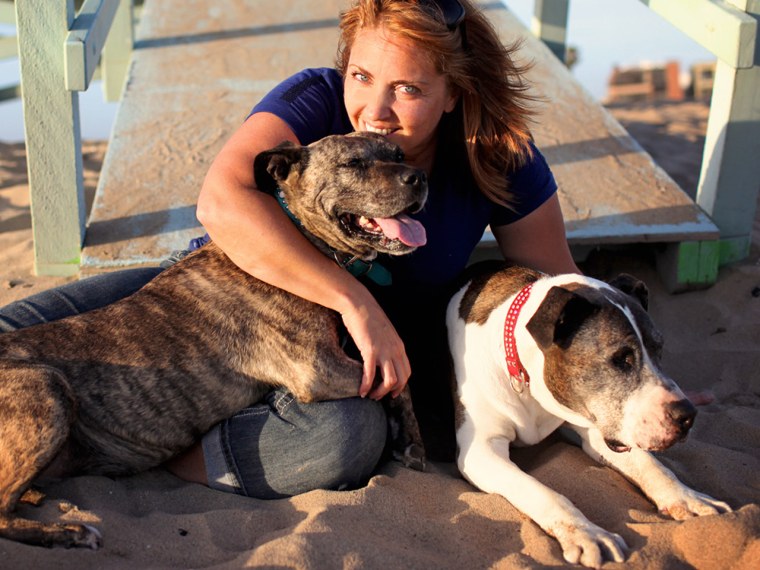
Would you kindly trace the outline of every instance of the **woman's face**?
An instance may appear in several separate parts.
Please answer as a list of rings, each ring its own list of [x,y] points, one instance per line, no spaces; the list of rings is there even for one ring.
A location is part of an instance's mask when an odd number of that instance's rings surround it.
[[[435,149],[435,133],[442,114],[453,110],[457,99],[448,86],[445,76],[437,72],[429,58],[420,55],[419,49],[406,39],[392,36],[381,27],[361,30],[354,40],[346,72],[344,102],[354,130],[380,133],[403,149],[408,163],[429,171],[432,165]]]

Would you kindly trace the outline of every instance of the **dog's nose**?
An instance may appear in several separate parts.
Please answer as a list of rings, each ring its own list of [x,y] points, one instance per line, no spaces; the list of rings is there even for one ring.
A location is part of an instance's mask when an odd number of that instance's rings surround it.
[[[424,172],[415,170],[408,170],[401,173],[401,182],[405,185],[411,186],[415,189],[426,183],[426,176]]]
[[[680,433],[685,436],[691,428],[694,422],[695,417],[697,413],[696,409],[689,400],[685,399],[669,404],[668,415],[672,418]]]

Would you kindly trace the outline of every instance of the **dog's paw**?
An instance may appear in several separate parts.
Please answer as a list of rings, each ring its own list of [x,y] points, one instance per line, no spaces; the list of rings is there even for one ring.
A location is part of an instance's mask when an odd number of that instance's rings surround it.
[[[77,546],[89,548],[93,550],[97,550],[102,547],[102,536],[99,530],[87,524],[83,524],[82,526],[84,530],[80,538],[81,542],[78,543]]]
[[[78,524],[70,523],[60,523],[53,526],[54,532],[47,531],[43,536],[39,543],[50,547],[54,546],[67,548],[88,548],[94,550],[100,549],[102,545],[102,536],[99,530],[92,526],[82,523]]]
[[[625,552],[628,547],[621,536],[607,531],[588,521],[579,521],[575,523],[561,523],[547,531],[558,540],[562,549],[564,558],[568,563],[577,564],[593,568],[599,568],[605,560],[609,560],[622,563],[625,559]]]
[[[426,457],[424,449],[419,444],[410,444],[404,450],[403,454],[396,451],[394,451],[394,458],[402,463],[405,467],[419,471],[425,471],[426,465]]]
[[[684,486],[679,491],[678,496],[670,497],[665,501],[657,505],[660,512],[671,517],[676,520],[684,520],[698,516],[704,516],[718,514],[722,512],[732,512],[731,508],[727,503],[715,499],[707,495]]]

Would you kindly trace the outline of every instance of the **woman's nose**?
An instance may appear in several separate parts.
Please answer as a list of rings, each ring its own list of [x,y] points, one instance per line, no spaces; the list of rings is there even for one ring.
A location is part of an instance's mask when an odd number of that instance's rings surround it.
[[[392,95],[385,90],[377,89],[372,92],[367,102],[365,109],[365,113],[368,119],[376,121],[385,120],[391,115]]]

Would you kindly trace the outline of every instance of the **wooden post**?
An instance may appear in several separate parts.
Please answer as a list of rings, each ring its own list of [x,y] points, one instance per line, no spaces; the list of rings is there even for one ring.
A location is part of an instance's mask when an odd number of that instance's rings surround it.
[[[133,20],[133,0],[121,0],[104,47],[101,62],[103,85],[103,91],[105,100],[110,102],[119,100],[127,76],[134,39]]]
[[[535,0],[534,16],[531,28],[532,33],[546,44],[558,59],[564,63],[566,56],[566,35],[569,5],[569,0]]]
[[[23,106],[34,245],[34,269],[37,274],[58,275],[71,275],[79,272],[79,257],[84,234],[85,214],[78,93],[65,90],[63,47],[69,29],[75,18],[74,0],[15,0]]]
[[[712,218],[721,231],[721,264],[741,259],[748,256],[758,193],[760,189],[760,41],[755,40],[753,67],[738,69],[719,60],[717,64],[700,178],[696,201]],[[760,0],[748,0],[746,10],[749,15],[760,21]]]

